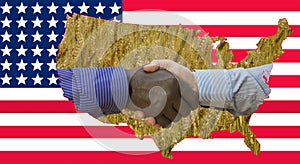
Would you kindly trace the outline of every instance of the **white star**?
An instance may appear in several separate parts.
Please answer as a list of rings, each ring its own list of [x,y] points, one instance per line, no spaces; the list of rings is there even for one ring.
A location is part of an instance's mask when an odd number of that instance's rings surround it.
[[[2,28],[6,27],[10,28],[10,23],[13,21],[9,20],[8,19],[6,15],[5,20],[3,20],[1,21],[3,25],[2,27],[4,27]]]
[[[49,37],[49,42],[53,41],[56,42],[56,39],[58,35],[59,34],[55,34],[53,30],[52,33],[50,35],[46,35]]]
[[[10,51],[13,49],[8,48],[7,44],[4,49],[1,49],[2,53],[3,51],[3,56],[8,55],[6,56],[10,56]]]
[[[54,2],[52,2],[51,6],[47,6],[47,7],[49,10],[49,14],[53,12],[54,13],[56,14],[56,9],[57,11],[58,6],[55,6]]]
[[[2,63],[1,62],[2,68],[3,66],[2,71],[8,69],[6,70],[10,70],[10,65],[11,67],[12,63],[9,63],[7,59],[6,59],[4,63]]]
[[[6,41],[10,42],[10,37],[13,35],[7,33],[9,32],[5,31],[5,33],[2,35],[0,36],[3,38],[2,42]]]
[[[39,77],[38,73],[35,78],[31,78],[34,80],[34,85],[39,84],[41,85],[41,80],[42,82],[43,78]]]
[[[89,7],[90,6],[86,6],[84,1],[82,5],[83,6],[78,6],[79,10],[80,8],[80,13],[85,13],[83,12],[88,13],[88,11],[87,11]]]
[[[26,11],[25,11],[27,7],[28,6],[24,6],[22,1],[20,5],[21,6],[16,6],[17,9],[18,7],[18,14],[21,13],[26,13]]]
[[[41,13],[41,9],[44,7],[40,6],[39,7],[38,1],[35,6],[32,6],[33,10],[34,8],[33,14],[36,13]]]
[[[46,50],[49,52],[49,57],[52,55],[56,56],[56,52],[58,51],[56,48],[55,49],[53,44],[52,47],[49,49]]]
[[[37,16],[35,20],[32,20],[33,25],[34,23],[33,28],[37,27],[41,27],[41,22],[42,24],[43,20],[39,20],[39,19]]]
[[[102,5],[100,1],[98,5],[99,6],[93,7],[97,10],[96,13],[97,15],[100,11],[100,13],[104,13],[104,11],[103,10],[107,7],[103,6]]]
[[[33,71],[37,69],[37,70],[41,70],[41,65],[42,67],[43,63],[40,63],[38,60],[37,58],[35,63],[30,63],[34,66]]]
[[[114,16],[113,21],[118,22],[120,22],[120,20],[118,20],[116,16]]]
[[[59,79],[58,78],[54,76],[54,74],[52,74],[52,76],[50,78],[46,78],[49,80],[49,85],[54,84],[58,84],[55,82]]]
[[[19,49],[15,49],[18,51],[18,56],[19,56],[23,55],[26,56],[25,51],[26,53],[27,49],[24,49],[22,44],[21,47]]]
[[[67,21],[65,20],[63,20],[64,26],[65,29],[66,25]]]
[[[25,42],[26,40],[27,34],[23,34],[23,31],[21,31],[19,35],[15,35],[18,37],[18,42],[23,41]]]
[[[49,71],[53,69],[54,70],[56,70],[56,64],[53,59],[52,59],[51,63],[47,63],[47,64],[49,67]]]
[[[11,5],[10,7],[6,1],[5,6],[1,6],[1,7],[3,11],[2,12],[2,14],[6,13],[6,12],[10,14],[10,10],[12,7]]]
[[[0,79],[2,79],[2,85],[7,84],[9,85],[10,84],[10,80],[13,78],[9,77],[8,78],[7,72],[4,77]]]
[[[18,80],[18,85],[23,84],[25,84],[25,82],[27,79],[27,77],[24,77],[22,73],[19,78],[18,76],[16,79]]]
[[[114,6],[112,6],[108,7],[112,10],[111,13],[111,14],[115,13],[119,14],[119,10],[121,7],[122,6],[117,6],[117,5],[115,1]]]
[[[63,5],[64,11],[65,9],[64,14],[68,13],[72,13],[72,8],[73,10],[74,6],[70,6],[69,1],[66,6],[64,6]]]
[[[47,20],[47,21],[49,24],[49,29],[51,27],[55,27],[56,29],[56,24],[58,21],[54,19],[53,15],[51,19],[52,20]]]
[[[21,63],[16,63],[16,64],[18,67],[18,71],[21,70],[26,70],[26,68],[25,68],[27,64],[28,63],[24,63],[22,58],[20,62]]]
[[[34,33],[32,36],[34,38],[33,42],[38,41],[42,42],[41,41],[41,37],[44,35],[40,34],[39,33],[37,30],[35,35]]]
[[[37,56],[35,55],[41,56],[41,52],[44,50],[42,48],[41,50],[37,44],[35,49],[32,49],[33,53],[34,52],[33,56]]]
[[[26,27],[26,25],[25,25],[27,22],[27,20],[24,20],[22,16],[19,21],[18,19],[16,22],[18,23],[18,28],[21,27]]]

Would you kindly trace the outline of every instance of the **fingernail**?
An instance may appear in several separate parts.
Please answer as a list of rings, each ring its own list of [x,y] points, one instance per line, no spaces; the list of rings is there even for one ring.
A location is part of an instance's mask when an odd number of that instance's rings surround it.
[[[144,113],[140,111],[136,111],[134,114],[134,118],[137,119],[141,119],[145,117]]]
[[[154,64],[150,64],[146,65],[143,67],[145,72],[153,72],[159,69],[159,66]]]
[[[150,118],[146,118],[145,121],[148,126],[154,126],[156,122],[154,118],[152,117],[148,117]]]
[[[159,124],[155,124],[154,127],[154,128],[159,129],[160,129],[160,125]]]

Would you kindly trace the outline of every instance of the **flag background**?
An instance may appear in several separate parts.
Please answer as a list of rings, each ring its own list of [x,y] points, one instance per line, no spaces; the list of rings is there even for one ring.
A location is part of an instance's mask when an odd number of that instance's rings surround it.
[[[300,70],[300,13],[299,2],[290,0],[279,2],[264,2],[256,0],[245,2],[233,0],[225,1],[217,0],[212,2],[208,1],[203,2],[191,0],[181,1],[177,0],[153,1],[122,0],[124,1],[84,1],[88,7],[86,15],[111,19],[118,14],[123,14],[123,22],[130,22],[125,13],[142,12],[137,10],[152,9],[172,11],[192,20],[212,36],[221,35],[227,37],[235,55],[234,62],[238,61],[246,55],[246,51],[254,48],[260,37],[269,36],[276,32],[278,19],[286,17],[294,33],[282,44],[285,52],[274,65],[269,83],[272,89],[270,99],[265,101],[251,119],[250,125],[261,144],[261,153],[257,157],[245,147],[241,135],[237,133],[230,134],[226,132],[213,132],[214,140],[202,141],[196,138],[190,138],[177,145],[173,154],[173,160],[163,158],[159,152],[150,153],[145,155],[133,155],[107,150],[96,143],[86,131],[87,128],[99,131],[95,136],[105,139],[116,139],[112,142],[123,142],[125,147],[120,147],[121,151],[136,151],[143,148],[135,148],[130,144],[133,139],[134,144],[138,143],[129,128],[123,125],[113,127],[104,125],[98,126],[99,122],[94,122],[90,125],[83,127],[77,115],[89,116],[76,113],[73,104],[62,97],[62,93],[58,86],[55,71],[50,63],[55,59],[55,55],[51,55],[51,49],[56,49],[62,37],[64,29],[65,9],[62,7],[67,5],[67,1],[38,1],[39,5],[43,7],[40,14],[30,6],[35,6],[36,2],[22,2],[27,8],[23,13],[16,7],[21,5],[21,1],[0,1],[0,6],[5,6],[6,2],[12,7],[9,14],[2,7],[0,10],[1,14],[0,49],[12,49],[8,55],[5,50],[0,52],[0,79],[0,160],[11,163],[34,163],[70,162],[74,163],[93,162],[150,162],[205,162],[218,163],[222,162],[241,163],[268,162],[277,163],[297,161],[300,159]],[[70,11],[79,13],[85,10],[78,7],[83,5],[83,1],[71,1],[70,5],[75,7]],[[99,12],[93,7],[98,6],[99,2],[106,6],[103,13]],[[117,136],[111,128],[116,128],[129,133]],[[118,9],[119,13],[114,12],[110,7],[114,6],[114,2],[123,7]],[[37,16],[42,22],[40,27],[33,23]],[[37,30],[42,36],[40,41],[34,37]],[[22,18],[27,21],[24,28],[18,21]],[[56,13],[49,8],[53,3],[57,6]],[[21,59],[26,63],[25,70],[20,68]],[[154,20],[136,20],[135,23],[150,22]],[[21,74],[27,78],[24,83],[20,82]],[[53,18],[58,21],[55,25],[48,22]],[[8,36],[4,36],[6,31],[13,36],[6,40]],[[58,37],[51,39],[52,30]],[[22,40],[21,31],[28,35]],[[27,50],[22,55],[21,46]],[[11,23],[4,23],[6,16]],[[11,77],[8,84],[4,78]],[[37,75],[43,79],[39,82]],[[152,142],[146,137],[146,142]],[[154,149],[143,151],[156,151]],[[40,67],[38,63],[43,63]]]

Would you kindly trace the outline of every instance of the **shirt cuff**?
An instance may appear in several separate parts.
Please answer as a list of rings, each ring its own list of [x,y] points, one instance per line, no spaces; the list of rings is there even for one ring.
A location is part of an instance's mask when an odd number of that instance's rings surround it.
[[[72,89],[72,78],[73,74],[72,69],[68,68],[70,69],[57,69],[58,74],[60,82],[60,85],[63,90],[63,96],[69,99],[69,100],[73,100]]]
[[[231,90],[230,78],[227,73],[227,70],[196,70],[195,72],[197,77],[199,93],[199,101],[201,106],[203,106],[214,107],[223,109],[224,108],[230,108],[231,101],[233,96]]]
[[[229,70],[197,70],[196,72],[199,90],[200,105],[205,106],[213,107],[217,109],[226,110],[235,115],[250,115],[255,111],[265,98],[268,98],[271,90],[267,84],[267,82],[270,76],[270,72],[272,68],[272,64],[271,64],[261,66],[247,69],[242,68],[238,68]]]
[[[77,112],[87,112],[92,116],[96,118],[104,114],[109,114],[120,113],[121,109],[125,108],[127,101],[129,93],[128,92],[128,86],[127,77],[125,71],[122,67],[104,67],[102,68],[80,68],[62,69],[58,69],[59,77],[61,82],[61,86],[64,92],[64,96],[71,100],[75,104]]]

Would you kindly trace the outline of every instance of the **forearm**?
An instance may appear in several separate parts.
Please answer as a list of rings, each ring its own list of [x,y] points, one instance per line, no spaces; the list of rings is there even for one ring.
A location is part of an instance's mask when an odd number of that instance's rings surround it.
[[[205,106],[215,107],[221,109],[225,109],[235,115],[249,115],[253,113],[258,107],[258,105],[262,103],[263,99],[267,98],[270,92],[270,88],[265,82],[264,78],[268,79],[272,66],[271,64],[258,67],[247,69],[240,68],[229,70],[198,70],[195,72],[197,77],[199,93],[199,97],[200,105]]]
[[[77,111],[82,112],[86,112],[96,118],[104,114],[108,114],[119,113],[125,106],[127,102],[128,96],[128,84],[126,75],[125,70],[121,67],[106,67],[102,68],[81,68],[59,69],[57,70],[59,75],[60,84],[64,92],[64,96],[70,100],[75,104]]]

